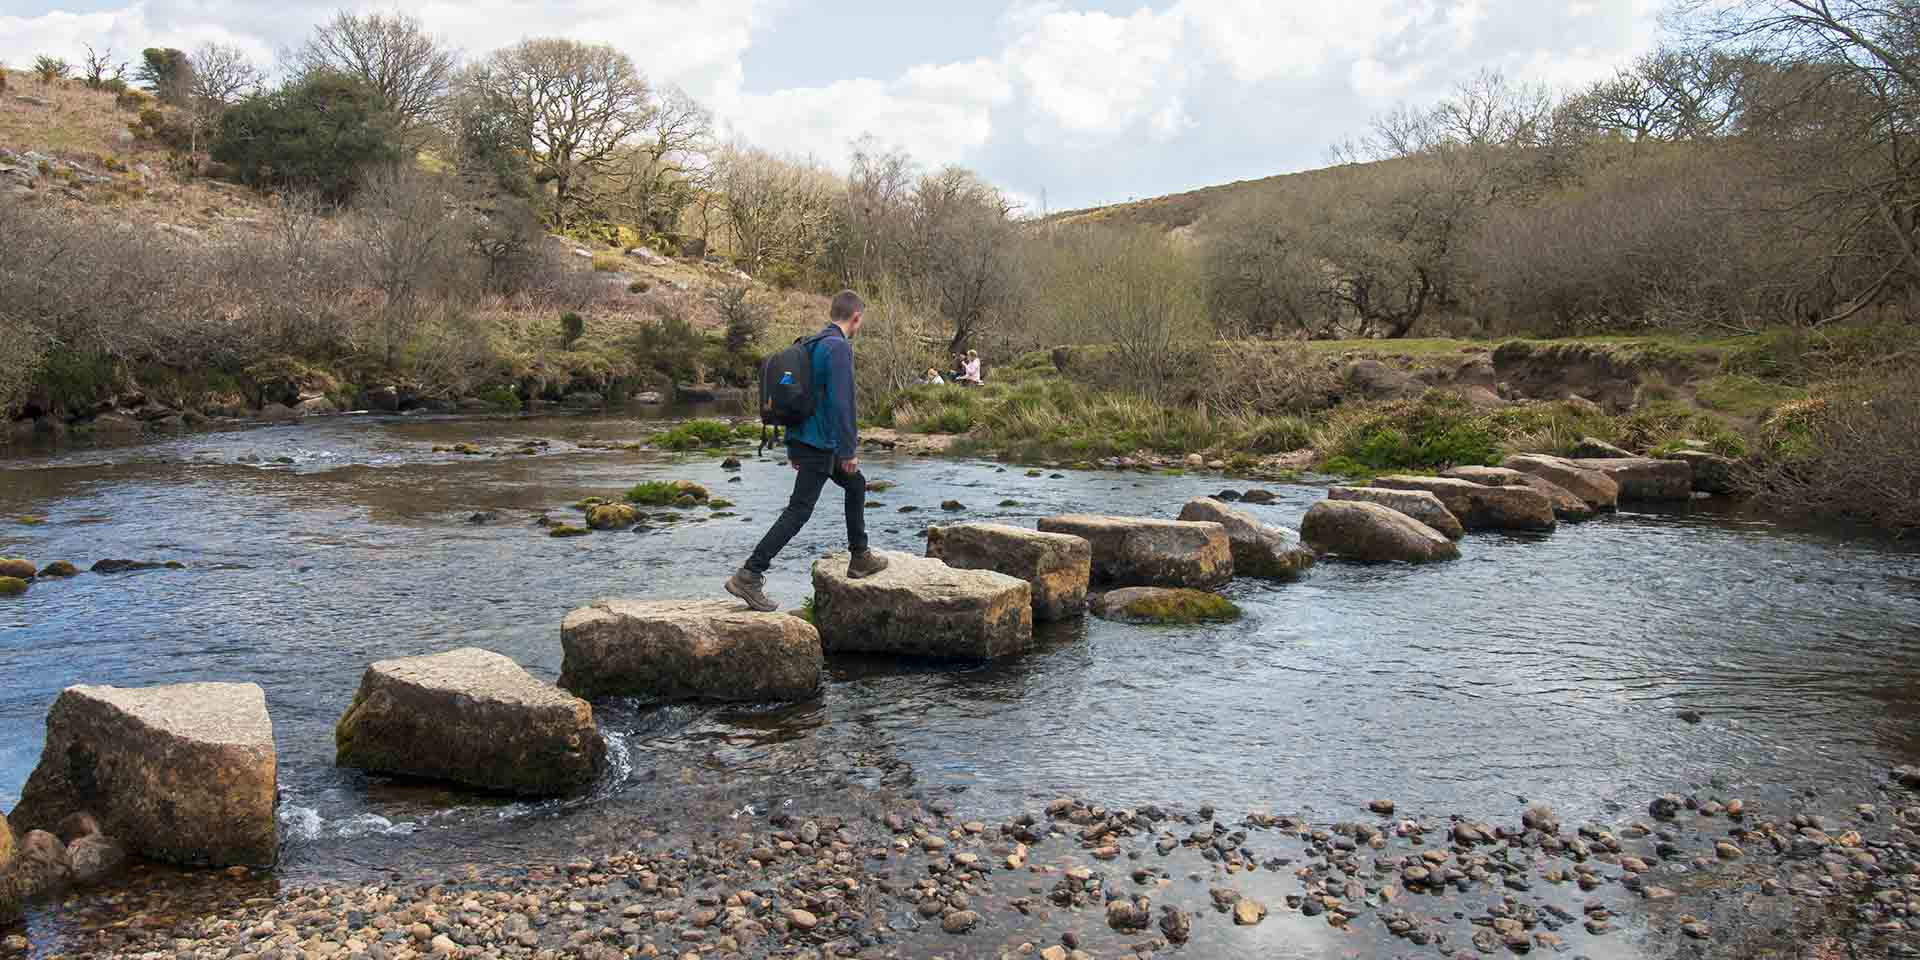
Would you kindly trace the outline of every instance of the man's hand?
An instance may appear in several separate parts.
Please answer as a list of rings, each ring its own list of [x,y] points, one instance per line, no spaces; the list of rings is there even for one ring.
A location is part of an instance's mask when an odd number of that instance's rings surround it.
[[[840,460],[839,465],[842,473],[850,475],[859,472],[859,462],[857,457]]]

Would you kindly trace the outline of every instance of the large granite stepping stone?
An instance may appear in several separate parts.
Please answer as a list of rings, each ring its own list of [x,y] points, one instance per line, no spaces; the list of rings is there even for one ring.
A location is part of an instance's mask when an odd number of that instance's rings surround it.
[[[1691,466],[1691,489],[1717,495],[1728,495],[1740,493],[1738,461],[1703,450],[1683,449],[1670,454],[1668,458],[1685,462]]]
[[[1603,473],[1618,484],[1620,501],[1670,501],[1691,499],[1693,488],[1693,467],[1685,461],[1631,457],[1600,459],[1573,459],[1573,465]]]
[[[1235,570],[1227,529],[1218,523],[1131,517],[1087,515],[1061,515],[1040,520],[1038,526],[1041,531],[1079,536],[1090,543],[1092,550],[1092,574],[1094,581],[1112,585],[1189,587],[1202,590],[1218,588],[1231,580]]]
[[[1080,616],[1086,610],[1092,551],[1087,541],[1077,536],[1031,530],[999,523],[978,522],[929,527],[926,556],[942,560],[955,569],[993,570],[1026,581],[1030,587],[1035,620],[1054,621]]]
[[[336,763],[382,774],[446,781],[486,790],[528,796],[572,794],[592,783],[604,768],[606,747],[587,702],[532,677],[513,660],[491,651],[465,648],[432,655],[379,661],[368,668],[353,702],[336,726]]]
[[[1306,543],[1318,552],[1360,562],[1394,562],[1421,563],[1456,559],[1459,555],[1458,548],[1452,540],[1401,512],[1376,503],[1356,501],[1322,500],[1309,509],[1302,523],[1302,534]]]
[[[66,689],[49,709],[45,749],[9,818],[13,831],[54,830],[72,813],[92,814],[104,832],[148,859],[189,866],[271,865],[277,861],[277,756],[263,690],[252,683],[190,683],[139,688],[77,686]]]
[[[1293,580],[1303,575],[1316,559],[1313,551],[1305,546],[1295,531],[1262,522],[1253,515],[1210,497],[1199,497],[1186,502],[1177,518],[1182,521],[1220,524],[1227,531],[1234,575],[1276,580]]]
[[[994,571],[956,569],[941,560],[882,550],[889,567],[873,577],[855,580],[847,576],[848,557],[841,554],[817,560],[812,569],[815,592],[813,615],[824,649],[830,652],[861,652],[962,659],[986,659],[1024,651],[1033,643],[1031,586],[1024,580]]]
[[[1510,530],[1549,531],[1555,529],[1557,522],[1551,502],[1546,496],[1525,487],[1485,486],[1465,480],[1436,477],[1391,475],[1375,478],[1370,485],[1389,489],[1424,490],[1437,496],[1450,512],[1456,516],[1467,530]]]
[[[1335,486],[1328,489],[1327,498],[1331,500],[1374,503],[1397,511],[1433,529],[1449,539],[1456,540],[1464,536],[1465,530],[1461,523],[1434,494],[1426,491],[1357,486]]]
[[[818,693],[824,659],[819,634],[810,623],[783,613],[758,613],[731,601],[603,599],[567,614],[561,629],[564,657],[559,685],[580,696],[637,695],[663,700],[765,701],[809,699]]]
[[[1609,511],[1616,508],[1620,494],[1619,483],[1603,472],[1582,467],[1564,458],[1538,454],[1519,454],[1509,456],[1502,461],[1504,467],[1540,477],[1578,497],[1596,511]]]
[[[1486,486],[1526,487],[1547,497],[1557,519],[1564,521],[1583,521],[1593,517],[1597,510],[1580,497],[1542,476],[1502,467],[1467,466],[1453,468],[1441,473],[1443,478],[1460,479]]]

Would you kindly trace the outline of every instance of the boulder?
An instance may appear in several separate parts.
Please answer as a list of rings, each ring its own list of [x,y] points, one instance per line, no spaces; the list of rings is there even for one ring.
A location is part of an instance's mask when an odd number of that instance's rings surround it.
[[[78,837],[67,845],[67,853],[73,883],[84,886],[91,886],[107,880],[126,866],[129,858],[126,849],[120,844],[98,833]]]
[[[45,830],[28,830],[20,839],[13,861],[5,875],[0,877],[0,883],[11,887],[16,902],[59,892],[73,882],[72,866],[67,849],[56,836]],[[0,892],[0,902],[6,898],[5,892]]]
[[[604,503],[588,507],[587,524],[589,528],[596,530],[618,530],[633,526],[639,519],[638,511],[632,506],[622,503]]]
[[[802,700],[814,697],[820,688],[823,657],[819,634],[810,623],[782,613],[757,613],[723,600],[661,600],[603,599],[567,614],[560,631],[564,656],[559,685],[580,696],[635,695],[661,700],[756,701]]]
[[[1076,535],[1090,542],[1092,553],[1092,575],[1095,581],[1117,585],[1190,587],[1197,589],[1215,589],[1233,578],[1233,558],[1226,530],[1221,524],[1124,517],[1085,515],[1064,515],[1039,520],[1040,531]]]
[[[1701,450],[1680,450],[1670,455],[1669,459],[1684,461],[1691,466],[1692,474],[1692,489],[1711,494],[1729,495],[1741,492],[1736,477],[1738,466],[1736,460]]]
[[[1103,619],[1120,622],[1150,624],[1190,624],[1204,622],[1226,622],[1236,620],[1242,615],[1237,605],[1215,593],[1184,588],[1152,587],[1125,587],[1099,594],[1094,599],[1092,606],[1094,613]]]
[[[1595,515],[1595,508],[1566,489],[1543,477],[1504,467],[1482,467],[1470,466],[1453,468],[1442,473],[1441,477],[1466,480],[1485,486],[1523,487],[1531,489],[1547,497],[1557,519],[1564,521],[1584,521]]]
[[[1465,531],[1461,523],[1432,492],[1416,490],[1404,490],[1356,486],[1336,486],[1328,489],[1327,498],[1334,501],[1375,503],[1402,513],[1452,540],[1461,539]]]
[[[1502,466],[1545,479],[1579,498],[1596,511],[1612,510],[1616,508],[1620,491],[1619,484],[1605,473],[1579,466],[1567,459],[1546,455],[1520,454],[1506,457]]]
[[[1314,561],[1314,553],[1305,547],[1297,533],[1288,529],[1263,523],[1249,513],[1233,508],[1215,498],[1201,497],[1186,502],[1177,518],[1182,521],[1219,523],[1227,531],[1234,574],[1267,579],[1290,580],[1299,578]]]
[[[1550,500],[1544,495],[1524,487],[1490,487],[1463,480],[1438,477],[1391,475],[1376,478],[1371,485],[1390,489],[1423,490],[1433,493],[1460,521],[1467,530],[1522,530],[1545,531],[1554,529],[1557,523]]]
[[[567,795],[591,784],[604,768],[606,747],[587,702],[529,676],[517,663],[499,654],[474,648],[463,648],[443,653],[375,662],[366,670],[355,698],[335,728],[337,764],[385,774],[449,781],[486,790],[530,796]]]
[[[1318,552],[1363,562],[1400,562],[1417,563],[1458,559],[1458,547],[1445,536],[1401,512],[1376,503],[1357,501],[1325,500],[1312,505],[1302,522],[1302,533],[1306,543]]]
[[[1510,468],[1469,465],[1454,467],[1441,472],[1439,477],[1464,480],[1484,486],[1526,486],[1527,474]]]
[[[1573,458],[1611,459],[1621,459],[1634,458],[1634,454],[1622,448],[1593,437],[1585,437],[1573,446],[1571,453]]]
[[[1601,459],[1575,459],[1571,461],[1575,466],[1600,472],[1618,484],[1620,501],[1665,501],[1690,499],[1693,487],[1692,467],[1687,461],[1628,457]]]
[[[30,580],[35,578],[39,572],[33,563],[22,558],[12,557],[0,558],[0,576],[17,578],[23,580]]]
[[[139,688],[76,686],[63,691],[48,713],[45,749],[11,816],[16,829],[55,829],[70,813],[91,813],[108,835],[122,839],[132,851],[150,859],[191,866],[270,865],[277,861],[278,843],[276,816],[277,757],[263,690],[251,683],[193,683]]]
[[[1027,581],[1031,589],[1034,620],[1055,621],[1079,616],[1085,611],[1091,571],[1092,546],[1084,539],[1073,535],[1043,532],[997,523],[978,522],[929,527],[926,556],[941,560],[954,569],[994,571]]]
[[[815,589],[814,618],[826,651],[885,653],[944,658],[985,659],[1019,652],[1032,645],[1032,587],[1024,580],[994,571],[955,569],[942,560],[886,550],[887,568],[874,576],[856,580],[847,576],[847,559],[843,554],[819,559],[811,569]]]

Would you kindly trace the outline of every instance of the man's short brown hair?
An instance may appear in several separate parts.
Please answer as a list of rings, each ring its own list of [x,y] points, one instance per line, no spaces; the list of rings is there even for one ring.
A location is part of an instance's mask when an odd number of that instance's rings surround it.
[[[851,319],[854,315],[863,313],[865,305],[863,299],[857,294],[850,290],[844,290],[835,296],[831,304],[830,313],[831,320],[838,322],[843,322]]]

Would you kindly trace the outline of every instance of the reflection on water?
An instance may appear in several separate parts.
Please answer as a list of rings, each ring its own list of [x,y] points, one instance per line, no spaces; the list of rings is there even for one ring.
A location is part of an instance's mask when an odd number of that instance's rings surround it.
[[[1887,544],[1786,529],[1731,511],[1632,512],[1539,537],[1472,536],[1459,563],[1422,569],[1323,565],[1301,584],[1236,583],[1229,591],[1248,613],[1243,623],[1168,631],[1093,622],[1049,628],[1032,654],[981,666],[834,658],[823,698],[799,706],[655,707],[615,698],[595,705],[615,747],[615,769],[591,796],[552,804],[511,803],[441,788],[394,784],[332,767],[332,727],[368,661],[474,644],[512,656],[540,677],[558,675],[560,618],[599,595],[713,595],[786,498],[790,472],[750,458],[737,484],[714,460],[584,448],[580,441],[637,439],[643,423],[607,420],[342,419],[0,463],[0,552],[88,565],[99,558],[181,559],[190,569],[49,581],[0,606],[0,807],[11,807],[39,752],[45,708],[66,684],[249,680],[266,687],[281,755],[287,877],[350,876],[409,862],[515,860],[537,844],[591,835],[691,783],[726,784],[746,802],[847,783],[959,790],[962,807],[1001,812],[1067,791],[1110,801],[1337,812],[1382,795],[1415,812],[1508,813],[1514,797],[1550,803],[1570,820],[1642,804],[1648,794],[1716,779],[1735,787],[1856,785],[1920,752],[1920,556]],[[1218,478],[1099,473],[1038,480],[985,463],[879,458],[867,472],[899,482],[869,520],[879,544],[909,548],[944,499],[968,503],[967,517],[1021,521],[1064,510],[1173,515],[1185,498],[1220,488]],[[738,515],[571,540],[550,540],[531,518],[654,476],[694,478],[735,502]],[[807,558],[840,547],[838,518],[826,514],[799,537],[772,575],[770,592],[793,605],[807,588]],[[430,449],[462,440],[505,451],[532,437],[554,441],[541,456],[468,457]],[[1319,492],[1299,486],[1253,512],[1293,525]]]

